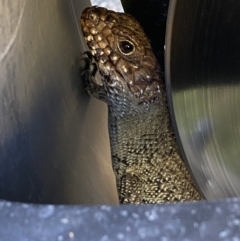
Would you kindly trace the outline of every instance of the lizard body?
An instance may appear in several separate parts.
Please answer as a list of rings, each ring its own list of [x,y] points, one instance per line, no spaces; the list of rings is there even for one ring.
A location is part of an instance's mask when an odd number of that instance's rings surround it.
[[[184,162],[181,158],[170,121],[165,88],[162,78],[162,72],[152,50],[148,39],[138,22],[130,15],[123,13],[118,13],[99,7],[89,7],[82,12],[81,23],[84,36],[98,66],[102,79],[101,85],[92,77],[89,81],[87,89],[90,94],[106,102],[108,106],[109,130],[113,168],[115,173],[120,203],[157,203],[200,200],[201,196],[197,190]]]

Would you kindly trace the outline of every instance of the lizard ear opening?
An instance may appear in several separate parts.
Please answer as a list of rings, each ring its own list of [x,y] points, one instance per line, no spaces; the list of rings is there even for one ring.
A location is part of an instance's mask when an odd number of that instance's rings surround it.
[[[123,41],[119,41],[118,44],[119,51],[124,55],[130,55],[135,52],[135,47],[133,43],[128,40],[121,40]]]

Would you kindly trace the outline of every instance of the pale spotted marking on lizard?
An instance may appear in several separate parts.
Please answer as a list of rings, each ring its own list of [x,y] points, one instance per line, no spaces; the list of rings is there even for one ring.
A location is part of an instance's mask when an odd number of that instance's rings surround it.
[[[102,79],[102,84],[98,84],[92,75],[87,88],[89,93],[102,100],[108,104],[109,116],[109,134],[110,138],[113,168],[115,173],[120,203],[156,203],[200,200],[201,196],[197,190],[191,177],[180,155],[172,129],[167,105],[166,94],[161,75],[161,70],[153,53],[148,39],[137,21],[130,15],[123,13],[118,13],[99,7],[93,6],[84,10],[81,17],[81,25],[84,36],[98,66]]]

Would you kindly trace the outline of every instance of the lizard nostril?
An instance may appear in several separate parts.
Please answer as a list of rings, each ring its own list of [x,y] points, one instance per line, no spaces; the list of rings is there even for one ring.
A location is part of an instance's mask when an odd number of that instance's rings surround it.
[[[89,20],[90,20],[95,24],[97,24],[99,20],[99,15],[95,12],[97,11],[91,10],[88,12],[88,16]]]

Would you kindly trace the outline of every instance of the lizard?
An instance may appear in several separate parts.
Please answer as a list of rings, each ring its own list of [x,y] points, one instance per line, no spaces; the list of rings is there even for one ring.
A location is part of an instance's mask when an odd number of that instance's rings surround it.
[[[100,7],[94,6],[85,9],[82,13],[80,20],[83,34],[101,75],[101,83],[91,74],[86,86],[89,94],[107,103],[108,107],[108,123],[111,148],[112,164],[116,179],[119,201],[122,204],[167,203],[172,202],[197,201],[203,198],[195,185],[192,177],[185,163],[181,157],[171,123],[167,102],[166,90],[163,79],[163,72],[153,52],[148,38],[140,25],[134,17],[125,13],[120,13]]]

